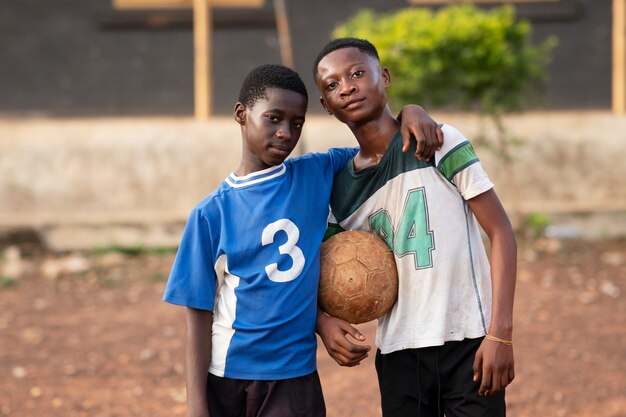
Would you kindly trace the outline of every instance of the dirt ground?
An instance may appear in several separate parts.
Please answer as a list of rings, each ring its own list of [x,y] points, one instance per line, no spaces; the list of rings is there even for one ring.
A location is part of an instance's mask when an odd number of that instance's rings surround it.
[[[21,253],[10,249],[4,251],[0,280],[0,415],[20,417],[48,417],[178,416],[185,414],[183,309],[168,305],[160,301],[173,256],[172,252],[152,252],[128,253],[109,251],[55,255]],[[613,417],[626,416],[626,241],[539,240],[520,243],[514,338],[517,377],[507,392],[509,416],[590,416]],[[330,359],[320,342],[318,364],[330,417],[380,416],[379,399],[372,357],[356,368],[341,368]],[[375,323],[360,326],[373,343]]]

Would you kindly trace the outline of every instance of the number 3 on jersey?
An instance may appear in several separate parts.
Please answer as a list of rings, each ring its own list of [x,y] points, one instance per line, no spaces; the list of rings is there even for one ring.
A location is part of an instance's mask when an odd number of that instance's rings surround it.
[[[406,198],[402,215],[395,230],[388,212],[382,209],[373,214],[369,218],[369,225],[387,244],[400,257],[412,254],[415,262],[415,269],[420,269],[432,267],[432,251],[434,247],[433,233],[429,228],[426,198],[424,188],[420,187],[409,191]]]
[[[298,227],[291,221],[287,219],[281,219],[272,223],[265,227],[262,233],[262,245],[265,246],[273,243],[275,235],[279,231],[285,232],[287,236],[287,241],[278,248],[280,254],[289,256],[292,260],[292,266],[288,269],[284,271],[278,270],[278,263],[272,263],[264,268],[270,280],[276,282],[287,282],[296,279],[303,270],[305,263],[305,258],[301,249],[296,245],[299,239],[300,233]]]

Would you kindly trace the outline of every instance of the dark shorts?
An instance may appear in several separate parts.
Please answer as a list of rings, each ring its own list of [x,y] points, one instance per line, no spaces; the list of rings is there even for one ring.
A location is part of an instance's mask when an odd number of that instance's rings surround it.
[[[326,417],[326,410],[319,377],[317,371],[305,376],[291,379],[266,381],[260,380],[242,380],[220,377],[209,374],[207,391],[209,407],[209,412],[212,417]]]
[[[476,352],[483,338],[454,342],[448,342],[441,346],[402,350],[383,355],[378,351],[376,357],[376,366],[381,394],[381,404],[384,417],[440,417],[444,415],[448,417],[502,417],[506,415],[506,409],[504,391],[500,391],[492,396],[478,396],[480,381],[473,382],[473,364]]]

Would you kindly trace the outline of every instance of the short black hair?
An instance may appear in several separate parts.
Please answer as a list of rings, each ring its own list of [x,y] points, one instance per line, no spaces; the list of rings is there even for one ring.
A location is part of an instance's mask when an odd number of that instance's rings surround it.
[[[248,107],[253,107],[256,102],[260,99],[267,99],[266,88],[279,88],[293,91],[303,95],[308,105],[308,96],[306,86],[297,72],[285,66],[274,64],[266,64],[257,67],[250,71],[244,80],[239,95],[239,102]]]
[[[374,58],[380,63],[380,59],[376,47],[370,42],[368,40],[350,37],[344,37],[335,39],[327,43],[318,55],[314,63],[313,72],[314,77],[316,77],[319,63],[325,56],[334,51],[340,49],[353,47],[358,49],[362,52]]]

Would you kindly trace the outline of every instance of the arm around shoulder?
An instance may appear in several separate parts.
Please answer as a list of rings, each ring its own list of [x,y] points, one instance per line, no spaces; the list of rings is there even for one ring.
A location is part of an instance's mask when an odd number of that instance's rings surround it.
[[[403,144],[402,151],[405,152],[409,151],[411,137],[415,138],[416,144],[415,158],[429,160],[434,155],[436,150],[440,149],[443,143],[443,134],[441,129],[438,125],[422,107],[418,105],[406,105],[397,117],[401,124],[401,132],[403,139]]]

